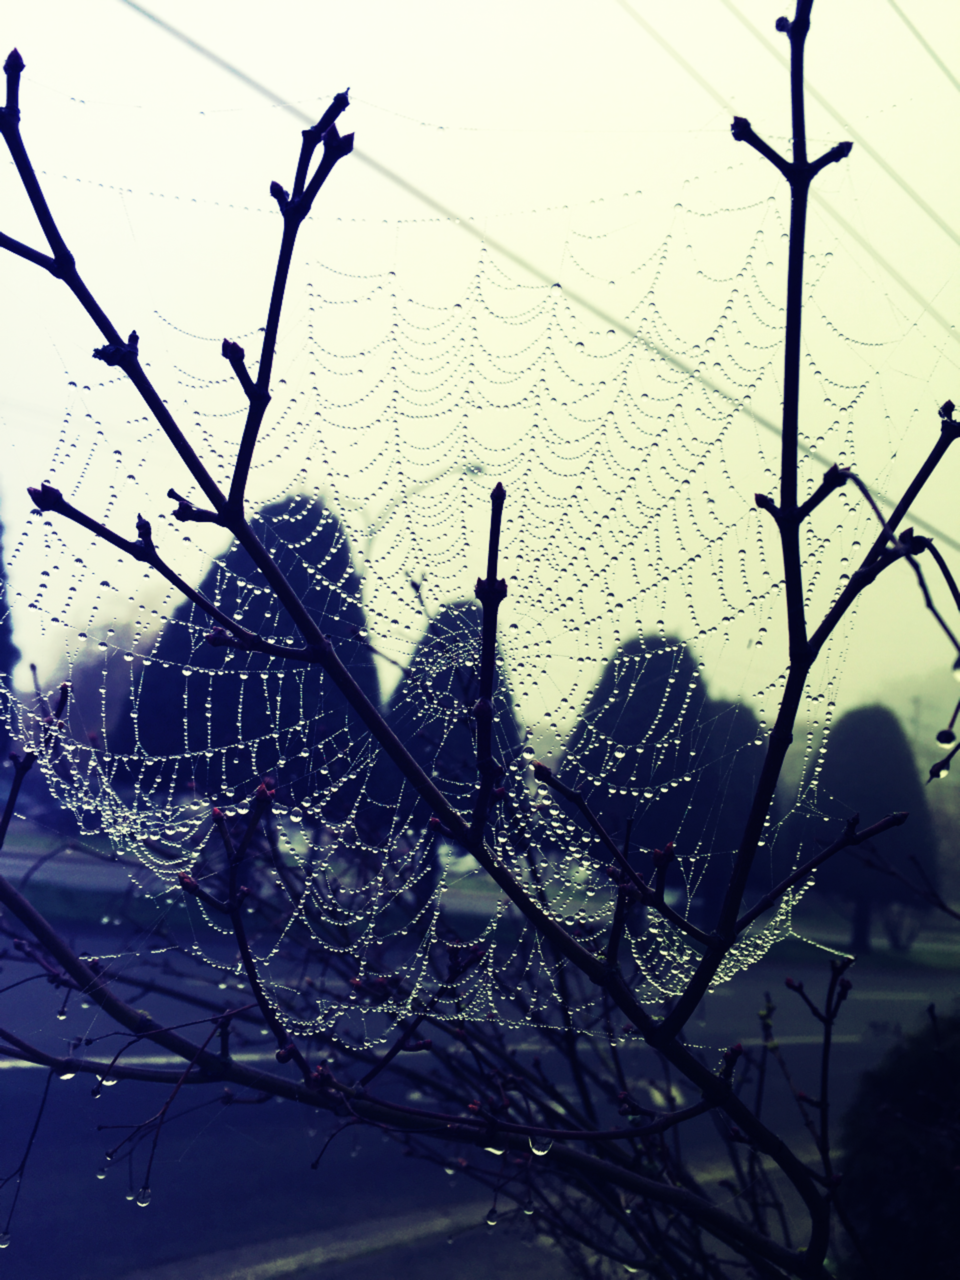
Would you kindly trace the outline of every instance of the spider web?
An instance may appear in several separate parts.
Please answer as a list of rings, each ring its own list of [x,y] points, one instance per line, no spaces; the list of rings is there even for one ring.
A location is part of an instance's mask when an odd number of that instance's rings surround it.
[[[775,487],[781,349],[783,225],[772,200],[709,214],[678,205],[660,239],[641,225],[641,200],[614,201],[590,234],[568,235],[563,287],[528,278],[481,247],[466,274],[420,280],[401,268],[421,251],[442,257],[453,230],[437,222],[405,227],[403,251],[372,233],[368,255],[394,264],[366,272],[310,263],[282,348],[282,372],[250,480],[256,530],[369,696],[456,807],[469,814],[477,782],[472,707],[478,695],[479,609],[470,591],[484,565],[491,487],[507,488],[500,565],[509,589],[500,616],[494,750],[505,771],[488,830],[491,847],[551,915],[599,951],[610,929],[616,894],[599,839],[567,803],[531,779],[537,757],[580,792],[644,877],[652,876],[652,849],[676,842],[667,898],[689,920],[712,928],[785,674],[777,548],[752,496]],[[428,811],[317,669],[209,644],[210,618],[69,526],[34,514],[10,562],[42,553],[45,567],[30,605],[62,640],[78,686],[98,671],[99,717],[75,705],[63,730],[43,724],[44,711],[6,699],[12,734],[35,745],[49,788],[87,836],[105,838],[189,949],[225,974],[238,973],[227,919],[205,900],[180,891],[182,872],[219,900],[229,873],[212,806],[241,834],[261,782],[275,791],[273,807],[247,852],[250,926],[265,985],[294,1032],[326,1031],[357,1044],[382,1037],[384,1016],[420,1010],[520,1024],[552,1016],[560,973],[517,911],[429,821]],[[205,526],[180,526],[169,517],[169,463],[149,422],[132,407],[125,426],[74,425],[92,400],[115,423],[129,390],[110,379],[95,389],[73,385],[53,478],[70,499],[123,532],[146,507],[162,554],[236,620],[283,646],[298,639],[239,548],[222,549]],[[826,318],[830,252],[811,259],[807,362],[823,397],[803,446],[801,494],[819,482],[824,458],[893,467],[890,434],[862,442],[856,428],[879,394],[864,373],[886,338],[857,343]],[[242,423],[238,394],[205,340],[162,321],[178,383],[171,398],[199,451],[226,476]],[[638,993],[651,1000],[680,993],[699,957],[686,934],[639,906],[628,915],[625,938]],[[806,526],[805,571],[812,608],[829,601],[868,522],[854,495],[840,490],[827,517]],[[793,893],[728,955],[715,981],[725,982],[792,930]],[[772,813],[750,894],[757,895],[796,864],[786,808]],[[803,709],[810,733],[830,721],[845,642],[835,643]],[[291,965],[295,943],[317,969],[309,997]],[[576,300],[585,292],[602,299],[590,314]]]

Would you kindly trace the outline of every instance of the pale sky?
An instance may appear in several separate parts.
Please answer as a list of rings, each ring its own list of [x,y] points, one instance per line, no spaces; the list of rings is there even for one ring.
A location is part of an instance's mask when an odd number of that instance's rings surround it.
[[[392,485],[435,485],[434,530],[413,549],[370,543],[367,587],[381,644],[402,657],[416,636],[410,600],[389,601],[418,556],[460,537],[477,548],[437,573],[437,600],[468,593],[483,558],[484,501],[502,459],[515,516],[526,510],[534,530],[515,528],[510,601],[523,634],[560,633],[570,619],[549,552],[574,575],[563,538],[592,535],[569,524],[569,492],[577,470],[623,486],[624,459],[602,463],[604,433],[589,435],[590,462],[580,460],[569,433],[584,414],[552,401],[559,381],[599,389],[652,341],[695,368],[730,294],[738,341],[702,372],[737,406],[752,385],[751,415],[777,420],[777,315],[785,286],[786,186],[771,167],[729,135],[731,114],[744,115],[774,147],[788,147],[787,41],[773,27],[784,6],[751,0],[533,2],[353,4],[153,0],[145,9],[312,119],[338,90],[351,89],[341,131],[356,131],[357,154],[338,166],[304,231],[277,368],[292,396],[305,389],[319,352],[368,398],[383,352],[355,359],[398,313],[409,327],[411,378],[428,355],[449,371],[443,328],[481,269],[502,284],[474,327],[492,365],[476,372],[478,385],[526,375],[521,352],[535,347],[550,281],[562,285],[568,341],[547,347],[565,366],[550,372],[538,446],[520,458],[527,406],[473,431],[472,453],[451,443],[419,382],[389,468],[376,432],[357,454],[329,437],[321,474],[302,472],[335,502],[354,534],[386,509]],[[207,458],[230,441],[239,401],[218,350],[224,335],[255,351],[280,227],[268,183],[292,184],[301,122],[122,0],[6,5],[0,27],[3,54],[16,44],[27,63],[21,89],[23,136],[81,272],[123,333],[135,327],[162,395],[200,415]],[[804,432],[825,458],[853,461],[865,482],[893,497],[937,436],[936,406],[960,395],[958,183],[960,88],[952,70],[960,43],[960,7],[931,0],[816,0],[807,52],[809,146],[813,153],[852,138],[851,158],[821,175],[810,217]],[[107,504],[126,532],[139,505],[158,519],[167,487],[189,483],[181,466],[153,444],[138,408],[89,355],[99,339],[71,296],[42,272],[5,254],[0,261],[5,368],[0,407],[6,451],[0,486],[19,642],[26,655],[52,667],[90,616],[90,595],[64,627],[23,608],[41,573],[36,527],[16,550],[30,507],[24,486],[51,476],[102,518]],[[626,612],[695,639],[712,691],[747,695],[764,714],[779,669],[776,600],[767,599],[726,624],[731,602],[708,599],[707,561],[744,555],[754,573],[776,570],[773,529],[738,513],[758,489],[771,492],[775,437],[751,418],[749,429],[725,442],[708,485],[736,537],[687,573],[693,604],[663,592],[663,605]],[[873,588],[814,687],[848,707],[948,668],[952,659],[905,568]],[[818,525],[809,563],[824,559],[810,608],[828,600],[840,559],[870,523],[852,494]],[[605,567],[577,604],[588,676],[621,626],[596,603],[627,581]],[[291,427],[292,448],[275,427],[254,482],[257,500],[281,494],[297,476],[306,437]],[[933,483],[916,513],[960,545],[955,455]],[[45,248],[7,160],[0,167],[0,230]],[[115,557],[63,526],[55,531],[90,583],[123,578]],[[654,447],[696,456],[690,416]],[[157,607],[163,593],[128,573],[118,594]],[[594,498],[591,510],[611,512],[610,528],[593,534],[608,552],[617,543],[616,501]],[[198,579],[216,541],[198,537],[183,567]],[[571,666],[550,681],[573,702],[588,678]],[[517,563],[539,536],[548,554],[540,567]],[[699,515],[675,544],[697,555]],[[751,646],[765,618],[771,634],[763,660]],[[344,442],[361,420],[340,409]],[[134,492],[106,484],[135,473]],[[646,441],[641,479],[655,476]],[[666,470],[675,484],[686,463],[674,459]],[[391,290],[400,312],[383,310]]]

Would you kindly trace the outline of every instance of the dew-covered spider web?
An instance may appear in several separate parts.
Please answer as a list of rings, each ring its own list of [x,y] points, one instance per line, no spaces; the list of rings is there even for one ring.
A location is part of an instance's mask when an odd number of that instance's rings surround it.
[[[602,955],[617,897],[608,853],[574,806],[532,778],[535,758],[580,793],[640,874],[653,879],[653,850],[675,843],[666,901],[699,928],[713,928],[781,692],[786,668],[777,537],[753,494],[776,494],[785,240],[780,207],[772,198],[716,211],[689,202],[659,216],[636,194],[593,211],[587,233],[565,225],[562,284],[547,284],[437,222],[362,228],[362,249],[334,227],[292,291],[273,394],[249,485],[254,528],[385,720],[460,811],[470,815],[477,787],[474,706],[479,691],[480,613],[472,588],[484,570],[492,486],[507,488],[499,566],[509,591],[500,613],[494,752],[505,770],[487,824],[489,846],[546,911]],[[442,829],[319,668],[210,643],[211,619],[158,579],[69,522],[35,513],[8,559],[42,563],[29,604],[61,646],[75,693],[63,729],[41,723],[50,707],[8,700],[14,737],[33,744],[50,789],[88,840],[108,842],[180,943],[230,974],[229,855],[211,812],[216,806],[241,853],[246,917],[263,980],[294,1033],[321,1030],[363,1041],[382,1035],[382,1014],[415,1011],[520,1024],[552,1015],[558,966],[522,915]],[[128,537],[142,511],[163,556],[223,611],[278,646],[301,642],[242,549],[224,547],[213,526],[176,523],[166,489],[187,484],[167,445],[119,378],[73,380],[51,480],[76,504]],[[897,486],[909,416],[886,374],[910,327],[891,304],[848,331],[830,246],[809,259],[801,493],[812,491],[829,460],[859,468],[881,488]],[[199,453],[225,484],[242,423],[241,394],[217,348],[222,334],[196,336],[185,317],[155,316],[152,373]],[[874,519],[854,490],[841,489],[806,528],[803,552],[811,615],[829,603]],[[631,908],[621,949],[639,995],[657,1000],[681,992],[700,954],[694,941],[651,909]],[[785,796],[774,809],[747,894],[747,906],[797,863],[796,802]],[[791,931],[794,893],[750,929],[716,976],[723,983]],[[826,653],[802,712],[801,736],[828,726],[848,642],[841,636]],[[260,784],[273,793],[271,810],[247,831]],[[255,365],[257,331],[233,335]]]

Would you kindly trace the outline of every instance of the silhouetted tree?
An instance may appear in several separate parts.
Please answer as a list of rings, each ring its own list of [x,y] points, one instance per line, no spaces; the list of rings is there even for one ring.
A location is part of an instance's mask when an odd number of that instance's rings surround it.
[[[848,818],[858,813],[865,826],[894,809],[909,812],[909,822],[883,835],[882,857],[893,865],[909,871],[908,857],[914,855],[933,884],[937,882],[936,838],[927,802],[910,746],[896,715],[883,705],[871,705],[841,715],[831,733],[819,785],[819,808],[829,819]],[[816,889],[848,905],[852,911],[851,949],[856,952],[869,950],[871,929],[876,911],[883,910],[893,946],[905,950],[911,940],[900,926],[901,908],[913,904],[913,897],[902,881],[867,868],[859,855],[844,850],[817,872]],[[867,843],[859,851],[869,859],[871,848]]]
[[[741,836],[745,809],[755,785],[760,754],[749,750],[759,733],[754,714],[742,704],[710,700],[688,648],[675,637],[633,638],[620,647],[607,663],[570,740],[560,772],[578,788],[617,844],[623,844],[631,822],[631,848],[646,853],[674,841],[696,918],[711,926]]]
[[[274,777],[281,801],[304,803],[316,814],[336,818],[348,811],[358,788],[343,781],[350,772],[355,734],[347,733],[348,707],[333,682],[315,665],[298,668],[269,656],[209,644],[210,622],[187,601],[178,608],[134,680],[133,698],[110,740],[113,751],[137,758],[137,767],[161,771],[165,785],[194,787],[213,798],[238,790],[248,793],[265,775]],[[258,533],[370,699],[379,702],[379,687],[366,635],[359,581],[344,530],[336,517],[317,500],[302,496],[272,504],[258,513]],[[246,551],[236,543],[210,569],[200,587],[201,593],[246,627],[278,644],[302,644],[291,622],[269,593],[256,585],[257,573]]]
[[[861,1253],[850,1248],[842,1274],[852,1280],[891,1280],[905,1276],[922,1276],[926,1280],[945,1280],[956,1275],[960,1225],[956,1210],[958,1169],[960,1165],[960,1017],[937,1017],[931,1005],[929,1025],[892,1048],[878,1067],[865,1073],[843,1122],[842,1138],[843,1160],[839,1199],[856,1232]]]

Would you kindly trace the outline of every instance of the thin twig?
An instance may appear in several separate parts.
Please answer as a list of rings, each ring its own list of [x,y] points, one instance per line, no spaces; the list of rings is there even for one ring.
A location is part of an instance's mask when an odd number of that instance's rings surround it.
[[[503,776],[503,766],[494,759],[492,735],[497,645],[497,622],[499,606],[507,594],[506,581],[497,577],[502,513],[507,491],[499,482],[491,493],[491,515],[486,577],[477,580],[476,594],[482,605],[481,661],[480,668],[480,696],[473,710],[477,725],[477,763],[479,783],[471,821],[471,839],[481,839],[493,796],[496,782]]]
[[[614,858],[617,866],[626,876],[630,885],[644,905],[652,907],[676,928],[694,939],[702,946],[708,949],[715,949],[720,942],[717,938],[703,931],[670,908],[655,888],[647,884],[630,865],[621,849],[616,844],[591,809],[581,792],[568,786],[559,779],[549,767],[537,761],[533,767],[534,777],[574,804],[600,839],[605,848]]]
[[[819,866],[844,848],[854,847],[881,834],[885,831],[903,824],[909,816],[905,811],[889,815],[862,831],[856,830],[860,815],[855,815],[846,822],[843,833],[832,843],[799,867],[760,899],[752,908],[739,918],[736,924],[736,932],[740,933],[775,904],[791,888],[806,881]]]

